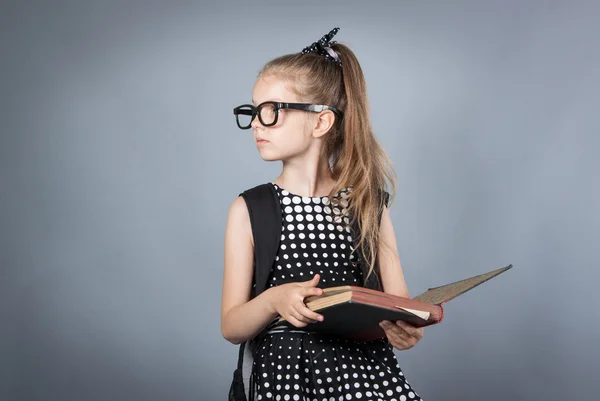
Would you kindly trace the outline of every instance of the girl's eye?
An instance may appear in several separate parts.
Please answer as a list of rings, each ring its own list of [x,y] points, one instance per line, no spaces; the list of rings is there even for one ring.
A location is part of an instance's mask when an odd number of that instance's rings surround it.
[[[274,121],[275,113],[275,109],[273,105],[265,105],[260,109],[260,114],[261,118],[265,124],[269,124],[273,122]]]

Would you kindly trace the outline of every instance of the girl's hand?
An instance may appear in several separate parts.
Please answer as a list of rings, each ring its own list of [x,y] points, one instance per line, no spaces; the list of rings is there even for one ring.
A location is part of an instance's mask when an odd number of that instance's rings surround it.
[[[413,347],[420,341],[423,336],[423,328],[418,328],[398,319],[395,323],[385,320],[379,323],[384,330],[389,341],[393,346],[395,348],[399,350],[405,350]]]
[[[317,273],[310,281],[291,283],[273,287],[270,290],[272,295],[271,300],[272,309],[296,327],[304,327],[309,323],[313,323],[317,321],[322,321],[323,317],[307,308],[304,302],[304,298],[317,295],[322,295],[323,290],[315,287],[319,281],[319,276]]]

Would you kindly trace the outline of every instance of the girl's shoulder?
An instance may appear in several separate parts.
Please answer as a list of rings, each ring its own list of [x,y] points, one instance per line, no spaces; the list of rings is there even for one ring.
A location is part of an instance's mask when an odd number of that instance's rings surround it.
[[[273,182],[265,182],[267,183],[258,184],[248,188],[239,193],[238,197],[232,202],[232,207],[244,208],[245,214],[250,216],[252,220],[259,219],[270,218],[275,213],[277,213],[279,205],[279,196]]]
[[[231,201],[229,212],[232,215],[243,218],[244,220],[248,218],[250,211],[248,210],[252,207],[257,207],[273,194],[270,190],[270,183],[262,183],[245,189],[238,193],[238,195]]]

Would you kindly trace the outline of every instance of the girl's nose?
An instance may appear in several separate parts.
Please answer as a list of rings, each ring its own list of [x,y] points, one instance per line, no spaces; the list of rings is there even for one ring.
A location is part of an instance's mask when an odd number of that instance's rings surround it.
[[[251,122],[251,127],[255,129],[261,127],[259,128],[264,128],[260,122],[260,120],[258,117],[258,115],[256,115]]]

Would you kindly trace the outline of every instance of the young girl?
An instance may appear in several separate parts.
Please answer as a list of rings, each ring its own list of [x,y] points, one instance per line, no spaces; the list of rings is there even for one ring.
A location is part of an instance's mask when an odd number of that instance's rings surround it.
[[[413,347],[422,337],[424,331],[401,322],[380,322],[387,336],[381,340],[357,341],[327,337],[303,329],[310,323],[318,324],[324,318],[305,307],[304,298],[322,293],[322,288],[343,285],[363,285],[374,282],[378,290],[409,298],[396,247],[396,240],[387,205],[378,194],[385,192],[386,177],[395,189],[393,169],[372,133],[369,121],[365,79],[357,58],[347,46],[331,41],[339,27],[298,53],[282,56],[267,63],[259,74],[253,90],[252,104],[234,108],[239,128],[251,130],[262,160],[283,162],[282,173],[270,184],[277,191],[282,211],[281,239],[266,290],[252,299],[254,251],[254,240],[247,205],[242,197],[236,198],[230,207],[226,229],[222,313],[222,335],[234,344],[260,339],[253,346],[252,392],[257,400],[395,400],[400,401],[421,399],[408,383],[397,362],[393,349],[403,350]],[[282,316],[294,326],[287,329],[270,325],[277,316]],[[360,239],[360,252],[353,246],[355,237]]]

